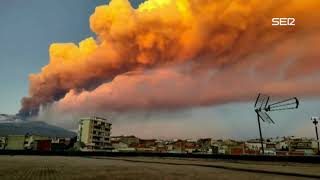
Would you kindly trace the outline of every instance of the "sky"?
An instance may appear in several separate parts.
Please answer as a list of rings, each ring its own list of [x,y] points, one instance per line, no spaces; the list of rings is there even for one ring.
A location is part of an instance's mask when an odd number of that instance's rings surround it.
[[[93,13],[96,6],[107,3],[107,0],[57,0],[53,1],[33,0],[26,1],[14,0],[2,0],[0,4],[0,60],[1,64],[0,69],[0,80],[1,84],[0,89],[0,113],[14,114],[20,109],[20,99],[28,94],[28,75],[31,73],[37,73],[44,65],[48,64],[49,59],[48,54],[48,48],[51,43],[58,42],[72,42],[77,43],[86,38],[95,35],[90,31],[89,24],[89,17]],[[145,137],[198,137],[237,138],[242,138],[257,137],[258,135],[256,116],[253,110],[253,102],[256,95],[252,94],[252,101],[240,103],[232,103],[216,106],[200,107],[182,110],[178,112],[156,112],[132,114],[119,116],[114,123],[114,133],[118,135],[123,134],[134,134]],[[277,123],[273,125],[267,124],[262,124],[264,135],[269,136],[283,136],[290,135],[313,136],[313,126],[310,120],[311,116],[315,116],[320,115],[319,112],[320,105],[319,98],[300,98],[301,104],[300,108],[289,113],[276,112],[271,114]],[[47,122],[60,126],[65,126],[70,129],[74,129],[74,123],[65,124],[50,120]],[[133,6],[137,7],[140,1],[133,1]]]
[[[89,27],[89,16],[93,13],[96,6],[108,3],[108,0],[57,0],[53,1],[47,0],[30,0],[26,1],[14,0],[4,0],[0,2],[0,60],[1,64],[0,69],[0,81],[2,84],[0,87],[0,113],[17,113],[20,107],[20,101],[22,97],[28,94],[28,77],[30,73],[37,73],[44,65],[48,64],[49,59],[48,54],[48,49],[50,44],[56,42],[78,42],[85,38],[93,35]],[[136,0],[131,3],[135,7],[142,1]]]

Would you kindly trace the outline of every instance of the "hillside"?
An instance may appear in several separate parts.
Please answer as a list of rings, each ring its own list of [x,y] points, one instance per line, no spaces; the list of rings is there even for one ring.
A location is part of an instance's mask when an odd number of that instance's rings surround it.
[[[0,124],[0,136],[13,135],[24,135],[28,133],[31,134],[47,136],[52,137],[73,137],[77,134],[73,132],[65,129],[47,124],[45,122],[33,121],[2,121]]]

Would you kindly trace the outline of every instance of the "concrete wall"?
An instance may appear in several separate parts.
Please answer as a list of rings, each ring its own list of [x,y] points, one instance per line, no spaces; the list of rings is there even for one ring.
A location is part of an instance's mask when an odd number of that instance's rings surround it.
[[[93,143],[89,140],[92,138],[89,137],[91,133],[90,133],[92,129],[91,124],[92,123],[88,120],[83,121],[80,123],[82,123],[81,132],[79,133],[80,135],[80,141],[86,144],[91,143]]]
[[[0,137],[0,150],[3,150],[5,148],[6,144],[6,137]]]
[[[37,145],[36,142],[40,140],[50,140],[50,138],[45,136],[32,135],[27,137],[26,136],[25,143],[25,148],[28,149],[36,150],[37,149]]]
[[[9,135],[7,138],[7,144],[6,149],[9,150],[23,150],[24,148],[25,139],[26,139],[24,135]]]

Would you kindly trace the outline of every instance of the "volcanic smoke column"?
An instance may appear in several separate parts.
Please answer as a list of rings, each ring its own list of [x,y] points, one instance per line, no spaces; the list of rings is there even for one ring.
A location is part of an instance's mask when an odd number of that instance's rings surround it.
[[[22,99],[22,107],[19,114],[23,116],[36,115],[41,107],[55,103],[59,108],[77,110],[77,104],[89,101],[94,104],[93,108],[104,110],[116,110],[127,111],[135,109],[183,108],[193,106],[218,104],[227,102],[248,100],[259,91],[264,91],[270,94],[281,95],[293,94],[304,95],[319,95],[320,87],[309,79],[319,80],[318,70],[320,67],[318,50],[316,48],[320,41],[320,23],[313,23],[320,18],[320,14],[317,10],[320,5],[320,1],[316,0],[301,1],[295,0],[264,1],[254,0],[249,1],[237,0],[210,1],[188,0],[149,0],[140,5],[138,9],[134,9],[127,0],[113,0],[107,5],[103,5],[96,8],[94,13],[90,18],[90,26],[93,32],[97,34],[97,39],[90,37],[82,41],[77,45],[72,43],[52,44],[49,49],[50,59],[49,64],[42,68],[40,73],[30,75],[29,96]],[[295,17],[297,26],[291,27],[286,26],[278,27],[270,26],[272,17]],[[194,91],[198,91],[196,97]]]

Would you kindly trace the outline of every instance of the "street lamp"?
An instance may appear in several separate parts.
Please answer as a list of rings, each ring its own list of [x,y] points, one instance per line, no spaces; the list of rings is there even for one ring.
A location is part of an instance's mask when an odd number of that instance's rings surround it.
[[[320,117],[312,117],[311,119],[313,123],[315,126],[316,136],[317,140],[317,144],[318,150],[317,154],[319,154],[319,148],[320,150],[319,145],[319,140],[317,126],[319,118]]]

